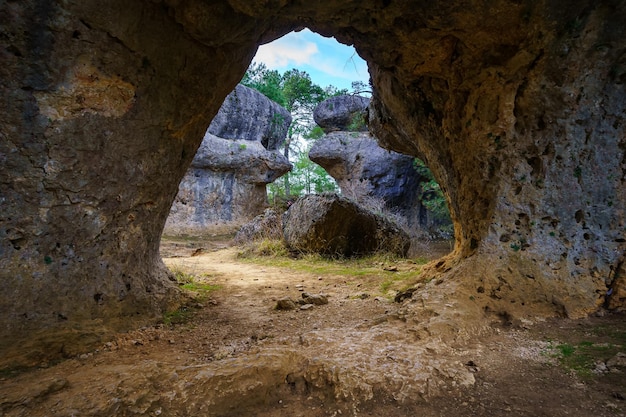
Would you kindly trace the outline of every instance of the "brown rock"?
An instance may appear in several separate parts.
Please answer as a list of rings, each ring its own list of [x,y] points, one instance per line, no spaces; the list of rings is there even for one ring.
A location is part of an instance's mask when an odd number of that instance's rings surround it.
[[[373,253],[378,251],[394,253],[405,257],[410,244],[409,236],[392,222],[383,217],[365,209],[344,197],[334,194],[323,195],[308,195],[296,201],[283,216],[283,234],[286,243],[291,250],[306,253],[318,253],[330,256],[361,256]]]
[[[297,307],[296,303],[290,298],[286,297],[288,298],[283,298],[278,300],[276,305],[276,309],[279,310],[295,310]]]

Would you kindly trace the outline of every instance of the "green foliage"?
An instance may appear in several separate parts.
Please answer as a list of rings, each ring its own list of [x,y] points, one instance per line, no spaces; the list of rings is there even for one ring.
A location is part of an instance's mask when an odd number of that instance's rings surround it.
[[[626,345],[626,332],[623,327],[617,326],[611,324],[597,326],[585,331],[584,339],[582,340],[574,335],[571,340],[560,343],[555,343],[550,340],[547,347],[546,354],[558,360],[559,364],[565,368],[574,372],[579,376],[584,377],[590,377],[594,375],[594,371],[598,363],[605,362],[623,350]]]
[[[313,82],[307,72],[296,69],[292,69],[282,74],[274,70],[270,70],[263,64],[252,63],[242,80],[242,84],[255,89],[281,105],[291,113],[292,122],[288,130],[287,138],[283,146],[283,155],[295,164],[293,172],[284,176],[282,184],[276,183],[268,185],[268,196],[271,202],[290,199],[292,195],[300,195],[305,192],[320,192],[337,190],[334,182],[322,168],[308,162],[308,141],[314,140],[323,136],[323,131],[314,123],[312,115],[315,108],[319,103],[332,96],[348,93],[346,89],[340,90],[333,86],[321,87]]]
[[[312,128],[310,132],[304,136],[305,139],[309,139],[316,140],[324,136],[325,133],[321,127],[316,125]]]
[[[282,90],[282,76],[277,70],[270,70],[263,64],[252,63],[244,75],[241,84],[257,90],[272,100],[285,107],[286,103]]]
[[[206,275],[199,277],[185,270],[184,266],[173,266],[171,269],[178,284],[182,289],[196,293],[195,298],[200,300],[208,298],[210,292],[220,289],[221,286],[204,282],[209,277]]]
[[[166,312],[163,317],[163,323],[167,325],[172,325],[185,323],[190,320],[193,316],[193,311],[189,307],[185,306],[170,312]]]
[[[421,184],[422,192],[421,200],[423,205],[431,212],[432,212],[436,219],[443,222],[450,222],[450,214],[445,196],[439,185],[436,181],[430,169],[426,166],[424,162],[416,158],[414,161],[414,167],[424,180]]]
[[[365,129],[366,125],[365,115],[363,113],[359,112],[357,113],[356,113],[352,116],[351,121],[347,127],[349,132],[355,132],[362,131]]]
[[[329,176],[325,170],[320,166],[312,162],[308,157],[308,150],[299,155],[297,161],[295,162],[293,171],[290,177],[292,185],[292,193],[295,195],[301,195],[314,193],[333,192],[339,190],[333,178]]]

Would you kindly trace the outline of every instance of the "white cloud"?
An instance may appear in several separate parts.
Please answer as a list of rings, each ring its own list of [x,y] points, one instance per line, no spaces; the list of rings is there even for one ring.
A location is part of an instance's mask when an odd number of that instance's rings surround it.
[[[297,65],[310,64],[314,55],[318,54],[319,50],[315,43],[306,41],[297,37],[284,38],[284,37],[269,44],[263,45],[259,48],[254,61],[265,63],[269,69],[278,69],[293,64]]]
[[[351,81],[360,80],[365,82],[369,81],[369,76],[366,63],[357,55],[352,47],[340,44],[334,38],[325,38],[306,29],[299,32],[293,32],[281,38],[259,48],[253,61],[264,63],[269,69],[283,71],[292,68],[296,68],[307,71],[315,83],[322,86],[331,85],[341,88],[349,88]]]

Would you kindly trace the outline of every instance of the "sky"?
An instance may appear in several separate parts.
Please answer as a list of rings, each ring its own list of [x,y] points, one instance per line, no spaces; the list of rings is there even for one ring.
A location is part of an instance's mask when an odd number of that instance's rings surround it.
[[[313,82],[323,88],[329,85],[333,85],[339,89],[345,88],[351,91],[351,81],[361,81],[369,86],[369,75],[366,62],[359,57],[353,47],[341,44],[333,38],[326,38],[307,29],[298,32],[292,32],[270,43],[261,46],[252,62],[263,63],[271,70],[277,70],[281,73],[294,68],[305,71],[310,75]]]

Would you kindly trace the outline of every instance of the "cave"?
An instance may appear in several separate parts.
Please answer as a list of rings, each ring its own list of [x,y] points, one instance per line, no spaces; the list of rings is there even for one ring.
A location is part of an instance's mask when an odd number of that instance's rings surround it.
[[[622,1],[501,0],[466,2],[379,1],[345,2],[173,0],[122,2],[24,0],[0,3],[0,74],[0,159],[2,163],[0,229],[0,366],[35,363],[43,358],[73,355],[117,332],[150,323],[185,300],[159,257],[159,241],[172,201],[210,121],[245,72],[259,45],[303,27],[352,45],[368,63],[373,89],[368,125],[383,147],[422,159],[432,170],[447,197],[455,230],[454,252],[427,267],[441,295],[432,299],[440,313],[434,326],[462,316],[468,326],[456,324],[469,334],[487,317],[584,317],[611,301],[624,257],[625,161],[626,6]],[[455,307],[455,300],[470,296],[475,303]]]

